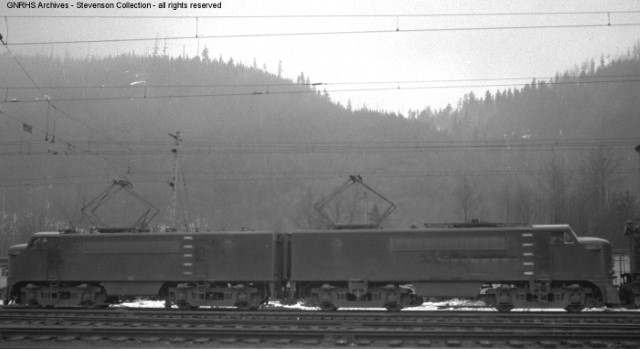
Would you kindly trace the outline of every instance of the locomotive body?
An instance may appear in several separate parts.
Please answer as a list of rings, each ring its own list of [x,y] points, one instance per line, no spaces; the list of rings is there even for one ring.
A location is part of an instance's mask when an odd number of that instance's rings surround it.
[[[10,250],[10,270],[8,278],[9,296],[23,304],[77,306],[98,305],[134,297],[159,297],[179,306],[226,305],[248,308],[257,307],[271,295],[277,280],[281,279],[277,235],[272,232],[226,232],[222,233],[137,233],[81,234],[36,233],[28,244],[14,246]]]
[[[245,309],[254,309],[271,298],[290,302],[303,301],[327,310],[343,307],[384,307],[392,311],[421,304],[425,297],[482,298],[489,305],[505,312],[513,308],[564,308],[575,312],[586,306],[613,305],[620,303],[612,281],[611,245],[605,240],[594,238],[578,238],[568,225],[512,227],[497,226],[395,230],[373,229],[300,231],[287,233],[270,232],[136,233],[80,234],[36,233],[27,244],[13,246],[9,252],[9,275],[5,302],[37,306],[100,306],[135,297],[157,298],[180,307],[215,306],[234,306]]]
[[[327,309],[352,306],[375,306],[395,310],[420,303],[423,297],[482,297],[488,303],[501,310],[509,310],[514,307],[560,307],[578,311],[587,305],[618,304],[617,293],[612,284],[610,244],[605,240],[593,238],[578,238],[568,225],[549,225],[551,226],[418,229],[406,230],[353,230],[297,232],[291,234],[291,267],[290,280],[298,297],[308,299],[311,304]]]

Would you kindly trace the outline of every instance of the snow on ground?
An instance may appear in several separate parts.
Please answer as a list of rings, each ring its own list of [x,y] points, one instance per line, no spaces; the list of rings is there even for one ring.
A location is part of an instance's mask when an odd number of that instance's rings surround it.
[[[434,302],[426,302],[419,306],[402,309],[404,311],[498,311],[493,308],[485,306],[483,302],[476,300],[452,299],[446,301]],[[132,308],[164,308],[164,301],[158,300],[135,300],[137,301],[126,302],[116,305],[112,305],[112,307]],[[290,305],[282,304],[276,301],[270,301],[264,308],[287,309],[309,311],[318,311],[319,307],[312,307],[306,306],[301,303]],[[583,311],[587,312],[634,311],[640,312],[640,310],[618,309],[600,307],[598,308],[588,308]],[[563,309],[557,308],[548,309],[540,308],[533,308],[531,309],[513,309],[512,312],[536,312],[547,311],[552,312],[563,311]],[[339,308],[338,311],[368,310],[377,311],[386,311],[386,308]],[[232,307],[219,307],[216,309],[235,309]],[[171,308],[177,308],[176,305]]]
[[[476,300],[450,299],[450,300],[435,302],[426,302],[419,306],[402,309],[405,311],[430,311],[445,310],[449,311],[453,310],[458,311],[497,311],[493,308],[485,306],[483,302]],[[111,307],[136,308],[164,308],[164,301],[160,300],[135,300],[137,301],[125,302],[118,305],[114,305]],[[307,306],[300,303],[289,305],[275,301],[271,301],[264,307],[269,308],[316,311],[320,308]],[[361,310],[386,311],[386,308],[339,308],[338,311]],[[524,312],[531,311],[558,311],[562,309],[513,309],[514,312],[520,311]],[[595,308],[593,309],[588,309],[585,311],[603,311],[603,308]],[[232,309],[234,307],[224,307]],[[177,308],[175,305],[173,308]]]
[[[112,307],[135,308],[164,308],[165,301],[153,300],[135,300],[137,301],[125,302],[115,305],[110,306]]]

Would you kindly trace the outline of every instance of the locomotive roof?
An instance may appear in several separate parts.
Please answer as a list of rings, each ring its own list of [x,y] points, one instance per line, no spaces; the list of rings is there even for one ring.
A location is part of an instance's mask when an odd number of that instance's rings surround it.
[[[34,238],[35,236],[39,237],[56,236],[61,235],[61,233],[59,232],[36,232],[37,233],[33,234]]]
[[[567,224],[542,224],[538,225],[533,225],[531,226],[537,230],[572,230],[572,228]]]
[[[460,232],[478,233],[485,232],[502,232],[507,233],[511,232],[515,233],[525,231],[529,232],[560,231],[566,232],[576,237],[578,236],[568,224],[547,224],[543,225],[517,226],[489,227],[437,227],[410,229],[356,229],[334,230],[330,229],[302,230],[292,231],[289,233],[298,234],[316,234],[320,233],[329,234],[356,234],[360,233],[365,234],[414,233],[436,233],[449,232],[453,233]],[[217,231],[195,232],[157,232],[95,233],[86,234],[76,233],[44,232],[37,232],[32,237],[77,236],[121,236],[125,237],[138,236],[177,236],[190,235],[194,236],[203,235],[241,235],[272,234],[276,231],[258,230],[256,231]]]
[[[244,235],[267,234],[273,234],[275,231],[207,231],[205,232],[140,232],[136,233],[132,232],[120,233],[71,233],[49,232],[37,232],[32,236],[35,237],[73,236],[123,236],[127,237],[134,236],[175,236],[177,235],[181,236],[186,235],[192,236],[205,235]]]
[[[555,224],[551,225],[541,225],[519,226],[493,227],[439,227],[408,229],[364,229],[342,230],[333,230],[329,229],[323,230],[299,230],[292,233],[298,234],[306,234],[329,233],[333,234],[356,233],[366,233],[370,234],[375,233],[383,234],[394,233],[436,233],[449,232],[454,233],[461,232],[478,233],[495,231],[493,232],[518,233],[525,231],[529,232],[560,231],[567,232],[575,236],[577,235],[568,224]]]

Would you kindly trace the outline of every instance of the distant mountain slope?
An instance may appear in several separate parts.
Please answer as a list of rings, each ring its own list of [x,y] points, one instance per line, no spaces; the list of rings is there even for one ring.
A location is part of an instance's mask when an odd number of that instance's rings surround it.
[[[466,95],[461,101],[460,107],[450,112],[438,112],[435,117],[449,121],[448,128],[458,137],[471,136],[488,139],[515,138],[527,136],[543,139],[623,138],[636,137],[640,130],[640,119],[638,112],[640,104],[640,57],[640,40],[626,55],[606,63],[603,57],[598,64],[593,61],[583,63],[579,68],[559,74],[551,81],[534,81],[523,88],[513,90],[499,91],[482,96]]]

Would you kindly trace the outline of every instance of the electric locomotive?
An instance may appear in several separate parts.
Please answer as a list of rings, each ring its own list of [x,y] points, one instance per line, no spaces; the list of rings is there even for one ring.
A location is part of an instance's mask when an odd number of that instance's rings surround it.
[[[6,303],[11,300],[17,304],[37,306],[102,306],[137,297],[165,299],[167,306],[174,305],[185,308],[204,306],[234,306],[245,309],[255,309],[271,297],[283,279],[278,234],[271,232],[241,231],[235,232],[172,233],[104,233],[88,234],[36,233],[27,244],[12,246],[9,251],[9,270]]]
[[[568,225],[543,225],[508,227],[489,224],[485,226],[471,226],[456,228],[436,228],[401,230],[334,230],[294,232],[290,234],[290,284],[294,296],[327,310],[342,307],[384,307],[391,310],[417,305],[426,297],[439,297],[482,298],[489,305],[501,311],[508,311],[514,308],[564,308],[570,311],[579,311],[585,307],[619,304],[617,292],[613,284],[611,249],[610,242],[597,238],[578,237]]]
[[[12,246],[9,251],[9,272],[5,302],[34,306],[104,306],[137,297],[164,299],[167,305],[188,308],[203,306],[233,306],[243,309],[255,309],[272,298],[288,303],[302,301],[325,310],[349,307],[383,307],[393,311],[421,304],[426,297],[463,298],[480,298],[500,311],[508,311],[514,308],[564,308],[570,311],[579,311],[585,307],[619,304],[618,295],[613,284],[611,246],[605,239],[578,237],[568,225],[505,226],[493,224],[397,230],[381,229],[356,229],[301,231],[282,233],[274,231],[133,233],[106,233],[90,234],[36,233],[27,244]]]

